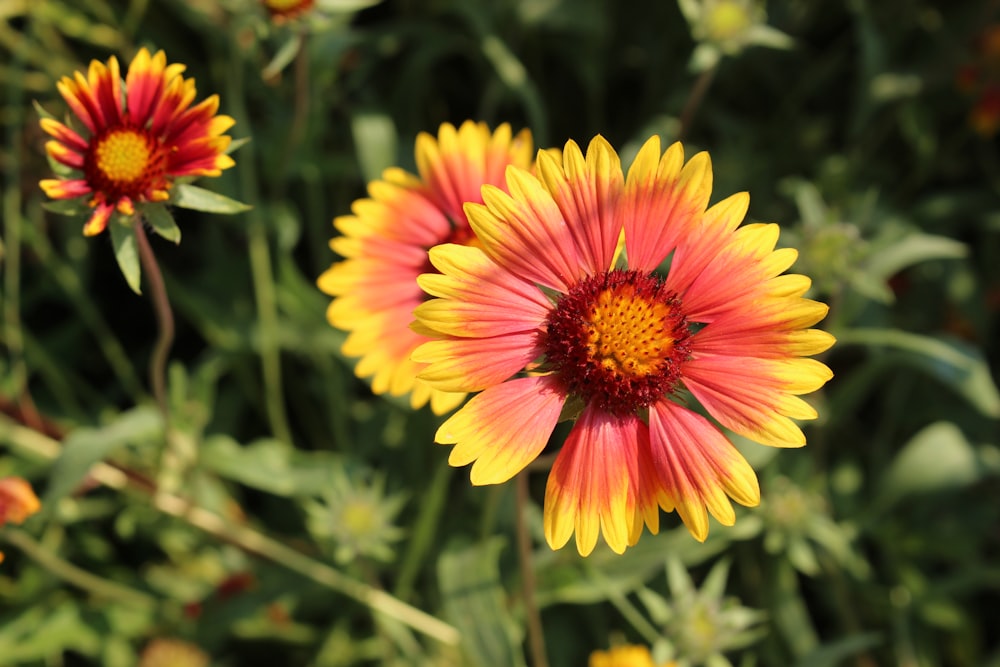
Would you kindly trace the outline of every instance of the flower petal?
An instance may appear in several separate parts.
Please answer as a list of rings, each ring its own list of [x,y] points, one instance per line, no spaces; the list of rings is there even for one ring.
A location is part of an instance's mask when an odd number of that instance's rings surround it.
[[[590,142],[585,159],[575,141],[568,141],[563,152],[561,165],[548,153],[540,153],[537,166],[538,175],[568,224],[568,230],[574,238],[577,254],[588,274],[594,274],[609,269],[613,264],[621,227],[616,214],[616,209],[624,181],[619,157],[607,141],[599,135]]]
[[[804,412],[799,401],[788,401],[789,396],[809,393],[819,388],[832,377],[832,372],[821,362],[806,358],[784,359],[767,359],[707,354],[697,354],[684,365],[684,384],[715,419],[724,426],[759,443],[779,447],[800,447],[806,443],[800,428],[787,417],[800,415]]]
[[[424,274],[418,278],[419,285],[428,293],[439,298],[425,302],[416,309],[415,315],[423,324],[440,333],[464,337],[489,337],[535,329],[541,326],[551,309],[551,304],[538,288],[513,276],[498,266],[479,249],[455,244],[447,244],[430,249],[430,261],[442,274]]]
[[[588,269],[575,243],[575,236],[580,234],[571,230],[571,226],[584,224],[580,221],[565,220],[549,193],[536,178],[527,172],[512,166],[507,170],[507,181],[511,196],[492,186],[484,186],[482,192],[484,204],[466,203],[465,213],[485,252],[496,262],[525,281],[542,285],[565,292],[569,286],[587,274]],[[552,159],[543,151],[538,160]]]
[[[690,235],[704,212],[709,200],[712,184],[711,164],[707,153],[698,153],[685,166],[682,145],[676,142],[660,157],[660,138],[653,136],[642,146],[629,171],[619,217],[625,232],[626,251],[630,268],[642,271],[653,271],[674,248],[678,239]]]
[[[423,344],[414,351],[411,357],[416,362],[427,365],[420,373],[419,377],[433,387],[445,391],[459,392],[478,391],[507,380],[520,371],[541,355],[536,332],[530,331],[489,338],[434,340]]]
[[[544,508],[544,530],[547,541],[552,549],[561,549],[575,531],[577,549],[581,556],[590,555],[601,533],[611,549],[621,554],[628,544],[636,509],[635,495],[629,491],[638,482],[632,478],[638,468],[637,457],[640,421],[635,415],[618,417],[588,407],[580,416],[559,453],[548,478]]]
[[[449,463],[454,466],[462,466],[475,461],[471,473],[471,482],[476,485],[503,483],[510,479],[538,456],[545,447],[560,414],[565,398],[547,375],[515,379],[489,388],[474,397],[438,429],[435,439],[438,443],[455,445],[450,454]]]
[[[650,442],[653,462],[661,481],[666,510],[676,509],[693,536],[701,542],[706,538],[709,527],[706,509],[724,525],[732,525],[736,518],[727,496],[746,506],[756,506],[760,498],[758,482],[755,473],[743,457],[718,429],[704,418],[688,409],[669,401],[661,401],[650,406],[649,416]]]

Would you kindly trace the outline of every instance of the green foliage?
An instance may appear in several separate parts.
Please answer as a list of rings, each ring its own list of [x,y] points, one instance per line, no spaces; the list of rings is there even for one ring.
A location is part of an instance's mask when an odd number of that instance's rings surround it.
[[[0,192],[0,474],[27,477],[43,500],[43,511],[20,526],[0,525],[0,666],[134,666],[154,638],[175,638],[199,647],[218,666],[528,665],[528,608],[516,549],[514,486],[473,487],[432,438],[441,419],[409,408],[406,398],[375,397],[340,350],[346,335],[328,326],[315,278],[332,263],[333,224],[389,165],[413,171],[416,134],[469,118],[530,128],[539,148],[607,136],[628,164],[643,140],[655,133],[712,155],[714,199],[745,189],[751,193],[750,219],[780,222],[782,244],[800,251],[794,271],[813,278],[811,296],[831,304],[825,327],[840,341],[823,359],[836,375],[823,391],[806,397],[820,413],[802,450],[769,450],[733,437],[760,476],[763,502],[698,544],[672,514],[621,556],[601,546],[584,561],[570,547],[553,553],[540,537],[546,472],[533,469],[525,520],[533,551],[533,581],[551,667],[586,666],[589,652],[619,642],[642,643],[681,665],[1000,667],[1000,646],[992,616],[1000,600],[1000,391],[1000,230],[997,137],[970,123],[1000,65],[984,46],[983,28],[1000,21],[984,4],[857,0],[845,3],[733,0],[747,23],[711,17],[724,0],[321,1],[304,17],[275,25],[257,0],[0,1]],[[140,46],[163,50],[197,80],[198,100],[218,94],[221,113],[234,117],[233,166],[217,178],[174,184],[169,202],[135,204],[164,276],[176,326],[165,406],[156,405],[146,378],[158,333],[152,302],[142,297],[137,221],[111,217],[108,236],[81,237],[90,198],[48,202],[37,181],[71,171],[46,155],[38,118],[67,119],[56,82],[114,54],[125,64]],[[350,525],[347,509],[360,502],[372,518]],[[957,85],[967,64],[979,68],[972,86]]]

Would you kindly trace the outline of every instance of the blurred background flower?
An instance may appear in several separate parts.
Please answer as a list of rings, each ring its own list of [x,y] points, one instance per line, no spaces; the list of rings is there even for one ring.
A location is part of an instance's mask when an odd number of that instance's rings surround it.
[[[404,536],[404,531],[393,523],[406,501],[402,494],[386,495],[384,476],[369,471],[340,469],[332,474],[323,492],[322,498],[306,504],[307,524],[312,534],[320,541],[329,545],[335,559],[342,564],[360,558],[390,563],[395,557],[395,544]]]

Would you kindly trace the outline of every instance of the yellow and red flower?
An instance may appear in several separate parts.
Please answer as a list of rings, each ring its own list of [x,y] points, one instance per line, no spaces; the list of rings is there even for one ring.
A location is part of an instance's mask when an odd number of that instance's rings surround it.
[[[316,0],[262,0],[262,4],[268,12],[272,20],[276,24],[281,24],[295,19],[303,15],[312,9],[316,5]]]
[[[5,477],[0,479],[0,527],[7,523],[21,524],[30,516],[36,513],[41,509],[41,505],[29,482],[20,477]],[[4,558],[3,552],[0,552],[0,563]]]
[[[760,502],[756,475],[719,426],[766,445],[797,448],[806,442],[794,419],[815,419],[816,410],[797,396],[817,390],[833,375],[823,363],[806,357],[830,348],[834,337],[809,327],[824,318],[828,306],[803,298],[811,283],[805,275],[781,275],[796,259],[795,249],[775,250],[777,224],[741,224],[750,202],[747,193],[736,194],[706,210],[712,185],[710,159],[702,152],[685,164],[680,143],[661,154],[658,137],[645,142],[625,178],[616,152],[602,137],[593,139],[585,157],[575,142],[567,142],[562,161],[540,152],[535,175],[514,167],[507,169],[507,192],[492,186],[483,187],[483,203],[464,207],[479,245],[442,245],[429,252],[436,274],[421,275],[419,283],[433,298],[414,310],[421,327],[439,337],[417,348],[412,359],[427,366],[419,376],[438,391],[480,392],[438,429],[436,441],[454,445],[449,460],[455,466],[470,464],[473,484],[502,483],[540,455],[561,416],[577,418],[547,478],[543,528],[550,547],[561,548],[575,532],[578,551],[587,556],[601,535],[616,553],[639,540],[644,524],[657,533],[660,509],[677,512],[696,539],[706,539],[709,511],[721,524],[732,525],[736,517],[729,498],[749,507]],[[712,421],[690,407],[696,398]],[[665,278],[655,271],[669,261]],[[619,255],[622,234],[627,264]]]
[[[619,645],[606,650],[598,650],[591,653],[588,662],[588,667],[657,667],[652,655],[648,647],[639,645]],[[673,667],[674,663],[667,663],[659,667]]]
[[[114,210],[124,215],[134,215],[136,203],[167,201],[174,178],[217,175],[235,163],[225,152],[232,138],[223,134],[235,123],[229,116],[217,115],[219,100],[215,94],[192,107],[196,92],[194,80],[181,77],[186,67],[181,64],[167,65],[163,51],[152,55],[143,47],[131,62],[123,84],[117,59],[112,55],[107,64],[92,60],[86,75],[79,72],[58,82],[57,88],[81,126],[80,131],[51,118],[40,119],[41,128],[53,138],[45,146],[51,158],[73,170],[73,177],[41,180],[40,186],[52,199],[68,199],[89,196],[93,211],[84,228],[84,235],[96,235],[105,229]]]
[[[485,183],[504,188],[504,174],[508,164],[527,168],[532,161],[533,144],[527,129],[513,135],[509,125],[503,124],[492,133],[486,124],[467,121],[457,128],[445,122],[436,137],[424,132],[417,137],[415,149],[418,177],[398,168],[386,169],[381,179],[368,184],[369,197],[354,202],[351,215],[339,216],[333,223],[342,235],[331,240],[331,248],[346,259],[333,265],[318,278],[319,289],[334,297],[326,314],[331,325],[349,332],[342,351],[350,357],[360,357],[355,373],[361,378],[370,378],[373,392],[398,396],[410,392],[410,406],[417,408],[429,402],[434,413],[442,414],[458,406],[465,394],[437,390],[416,376],[424,366],[409,359],[414,349],[429,338],[411,328],[413,309],[427,299],[417,283],[417,276],[433,269],[428,260],[428,249],[441,243],[467,244],[476,242],[463,210],[464,202],[482,202],[480,190]]]

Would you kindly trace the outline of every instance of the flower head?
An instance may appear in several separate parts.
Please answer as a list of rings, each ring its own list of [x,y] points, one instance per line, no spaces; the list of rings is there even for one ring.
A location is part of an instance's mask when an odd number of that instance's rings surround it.
[[[699,43],[692,55],[690,66],[697,71],[708,69],[716,65],[723,55],[735,55],[751,46],[762,46],[779,49],[791,48],[793,41],[789,36],[767,25],[764,4],[761,0],[678,0],[678,5],[689,24],[693,38]]]
[[[657,667],[657,666],[648,647],[639,645],[619,645],[606,650],[598,650],[591,653],[588,663],[588,667]],[[666,664],[661,667],[668,667]]]
[[[306,506],[309,530],[318,538],[332,541],[334,545],[334,554],[338,562],[346,563],[358,557],[366,557],[385,562],[392,561],[394,554],[392,545],[403,536],[403,531],[393,522],[405,503],[404,497],[397,495],[386,495],[384,476],[354,473],[349,476],[346,470],[338,470],[332,477],[324,495],[323,502],[314,502]]]
[[[48,117],[40,119],[41,128],[53,138],[45,146],[51,159],[70,169],[69,177],[42,180],[39,185],[52,199],[70,199],[87,196],[93,210],[84,228],[84,235],[96,235],[105,229],[114,210],[126,216],[134,214],[137,203],[167,201],[174,180],[181,177],[216,176],[235,163],[226,153],[231,137],[222,134],[235,123],[231,117],[216,114],[219,106],[218,96],[213,95],[192,107],[196,92],[194,80],[181,77],[186,66],[179,64],[167,65],[163,51],[152,55],[143,47],[131,62],[123,83],[117,59],[113,56],[105,63],[92,61],[86,74],[77,71],[73,77],[64,77],[56,86],[79,123],[65,124]]]
[[[178,639],[168,638],[155,638],[147,644],[140,657],[139,667],[208,667],[211,657],[196,645]]]
[[[41,505],[29,482],[20,477],[5,477],[0,479],[0,528],[7,522],[21,524],[30,516],[36,513],[41,509]],[[0,563],[3,559],[3,553],[0,551]]]
[[[601,136],[593,139],[585,156],[574,142],[567,143],[561,162],[547,153],[538,154],[537,177],[513,166],[506,172],[509,194],[491,185],[483,188],[484,203],[465,206],[479,246],[448,244],[429,251],[438,274],[422,275],[419,284],[434,297],[414,310],[421,327],[439,336],[415,350],[413,360],[427,365],[420,377],[436,390],[479,393],[437,430],[436,441],[455,445],[448,460],[454,465],[470,464],[473,484],[501,483],[512,477],[540,454],[561,417],[577,418],[550,472],[545,496],[544,529],[550,547],[561,548],[575,532],[578,552],[588,555],[601,535],[616,553],[637,542],[644,524],[657,533],[660,509],[675,510],[697,539],[706,539],[709,513],[728,526],[736,520],[729,498],[749,507],[760,502],[755,472],[721,431],[720,425],[768,446],[795,447],[806,444],[802,431],[791,419],[815,419],[816,411],[798,396],[818,389],[833,375],[823,363],[803,357],[827,350],[834,337],[809,327],[826,316],[826,305],[803,298],[811,283],[804,275],[780,275],[797,258],[794,249],[775,250],[777,224],[741,224],[750,201],[745,193],[734,195],[706,210],[713,176],[707,154],[698,154],[685,165],[680,143],[661,154],[658,137],[644,143],[625,179],[616,152]],[[618,257],[622,234],[627,262]],[[711,419],[692,408],[696,400]],[[669,259],[665,277],[656,272]]]
[[[279,24],[296,19],[310,11],[316,3],[316,0],[260,0],[274,23]]]
[[[696,587],[686,569],[677,558],[670,556],[667,561],[667,580],[670,592],[665,598],[650,588],[645,589],[641,598],[645,604],[653,622],[662,627],[665,640],[662,647],[667,655],[679,665],[732,665],[724,654],[731,651],[745,648],[760,640],[766,632],[764,612],[743,606],[738,598],[725,595],[730,562],[726,560],[717,561],[705,577],[700,587]]]
[[[428,249],[441,243],[467,244],[476,242],[462,207],[465,202],[481,202],[480,188],[486,183],[504,188],[504,173],[507,166],[529,167],[532,157],[532,140],[526,129],[513,136],[510,127],[504,123],[491,133],[486,124],[467,121],[457,129],[448,123],[441,125],[437,137],[422,132],[417,138],[415,152],[419,177],[394,167],[385,171],[382,178],[369,184],[369,197],[354,202],[351,215],[339,217],[333,222],[342,235],[332,240],[331,248],[345,258],[323,273],[318,280],[319,289],[335,297],[326,314],[331,325],[350,332],[342,350],[348,356],[361,357],[355,371],[359,377],[370,378],[374,393],[400,395],[410,392],[410,406],[417,408],[429,402],[434,413],[444,414],[462,401],[464,394],[438,391],[416,376],[423,366],[409,359],[414,349],[429,338],[409,328],[414,308],[427,299],[416,282],[417,276],[433,269],[428,260]]]

